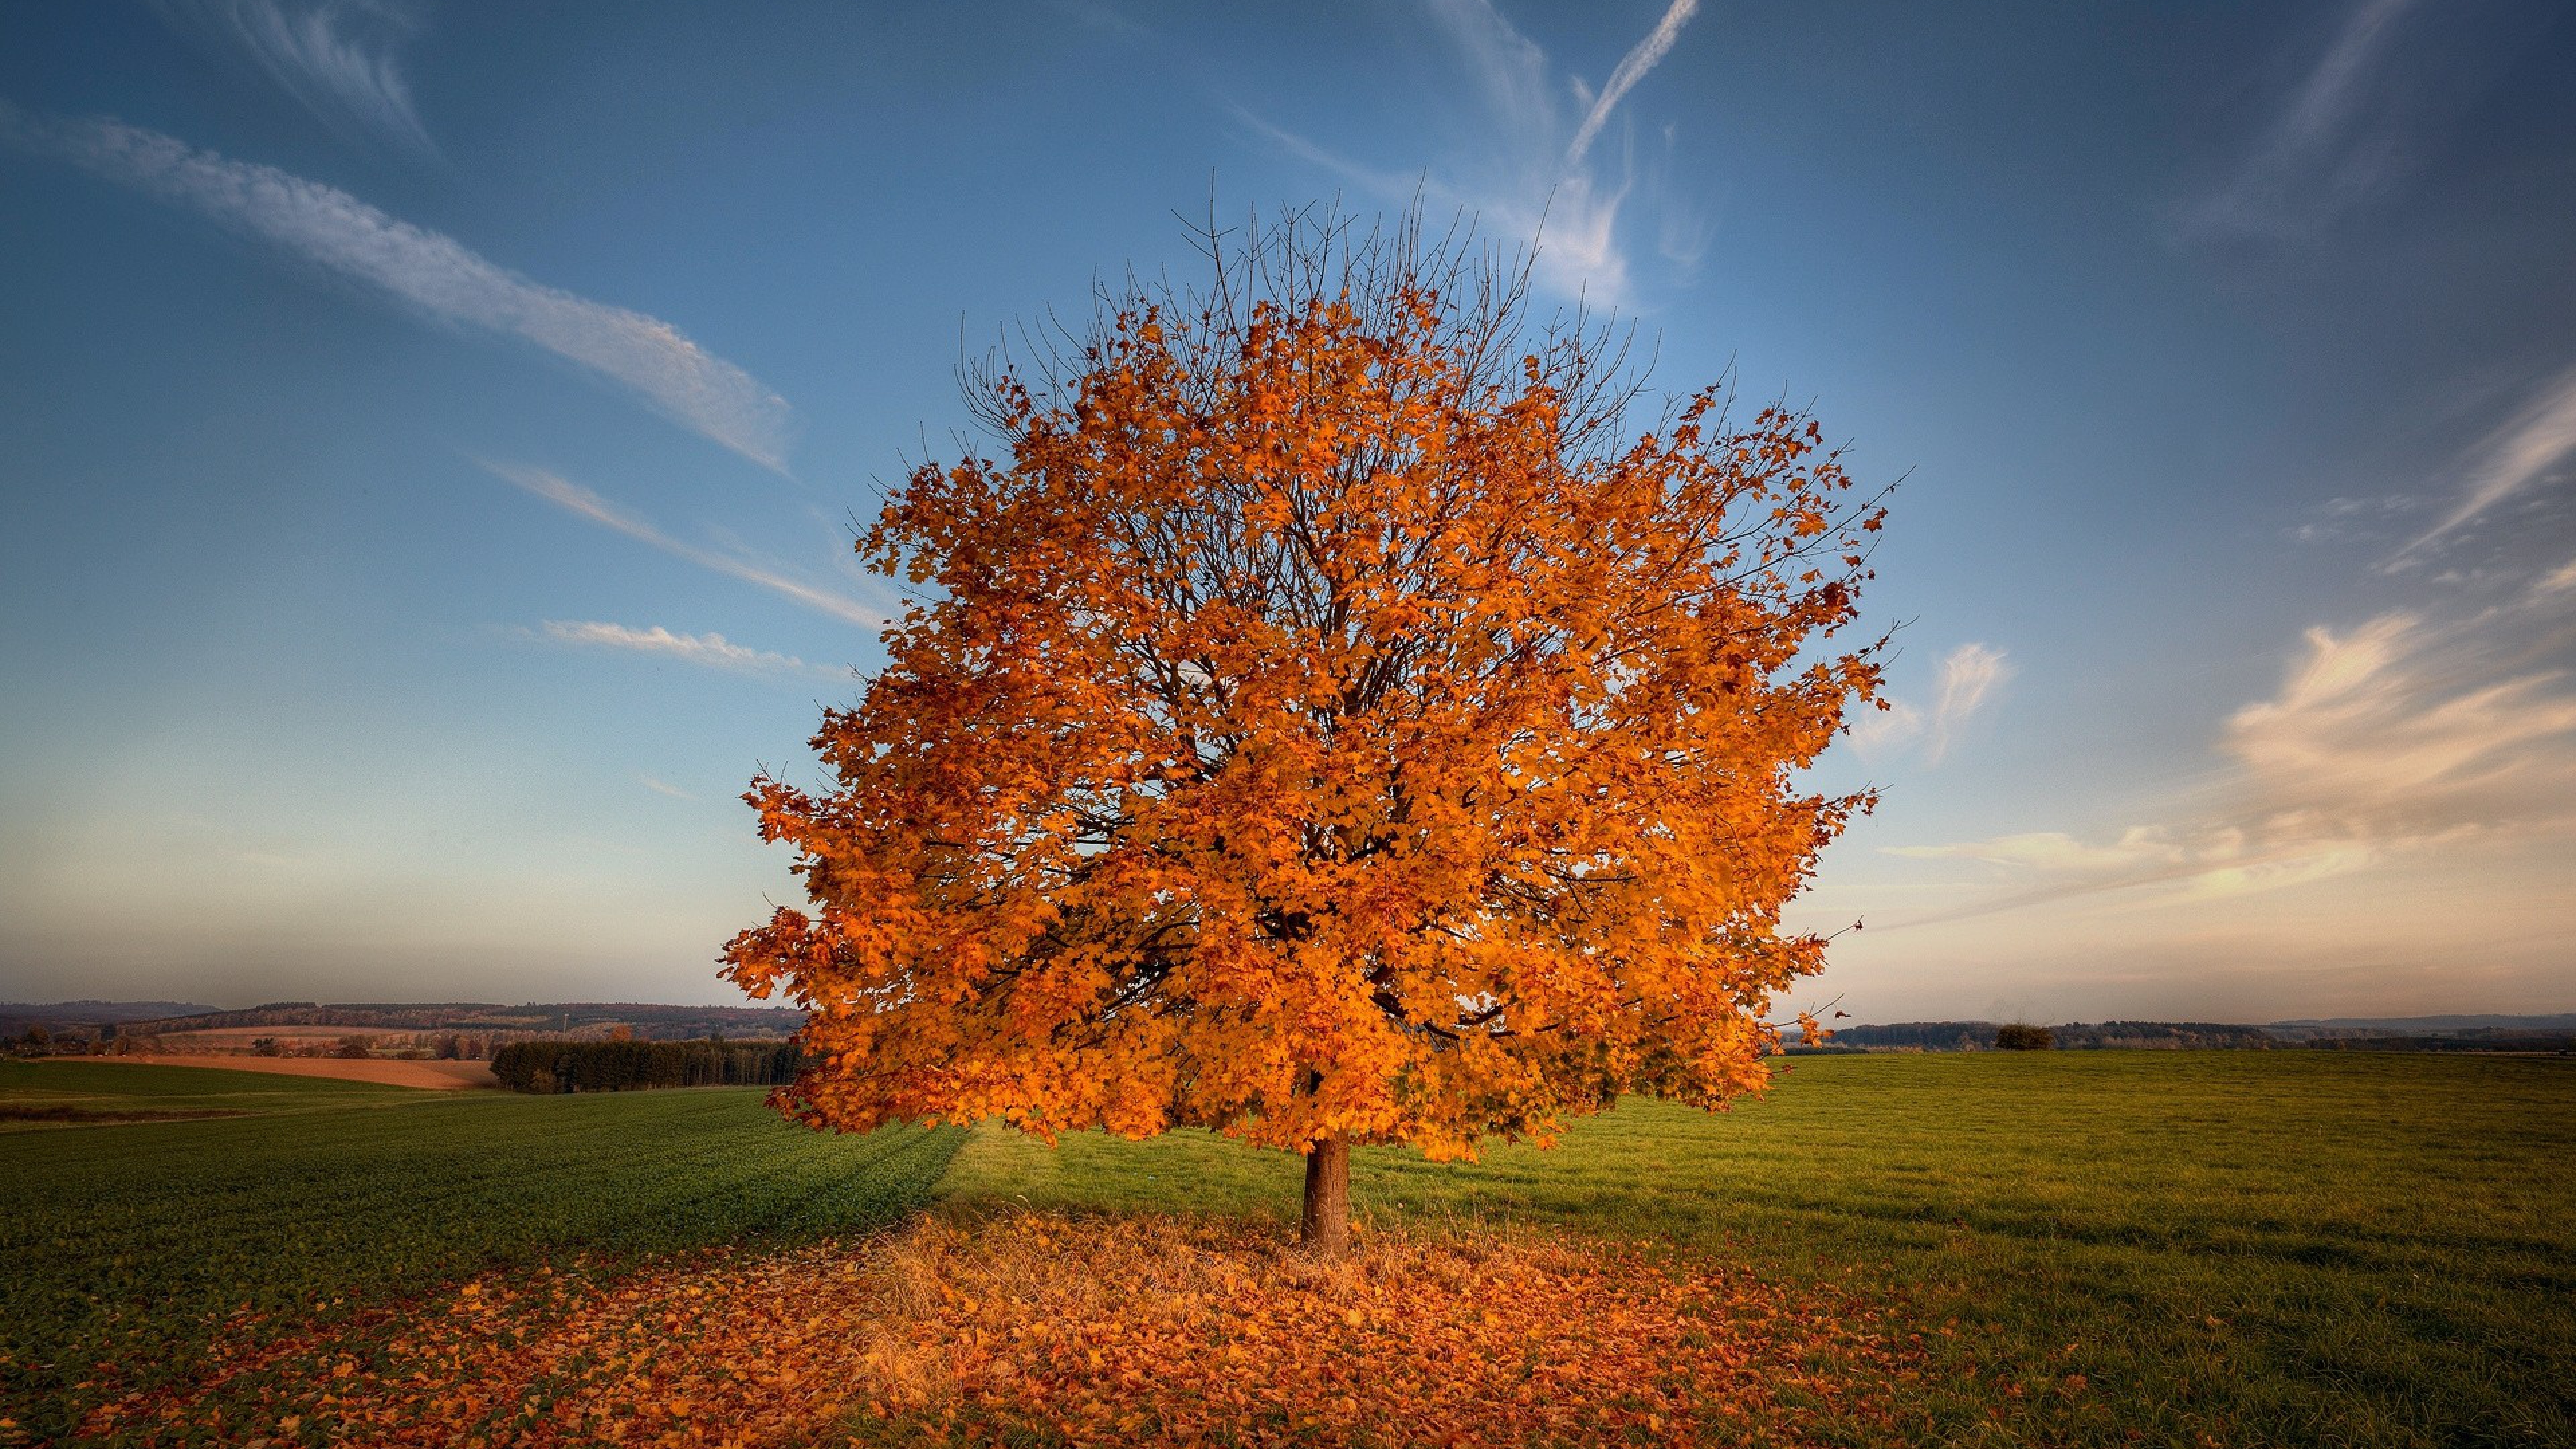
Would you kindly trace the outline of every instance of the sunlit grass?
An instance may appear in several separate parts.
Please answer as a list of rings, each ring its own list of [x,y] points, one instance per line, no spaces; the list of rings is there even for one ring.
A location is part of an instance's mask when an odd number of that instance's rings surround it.
[[[0,1418],[14,1418],[40,1441],[85,1404],[190,1374],[192,1357],[219,1334],[286,1332],[347,1320],[475,1272],[582,1264],[597,1271],[668,1250],[868,1230],[896,1220],[923,1200],[962,1135],[902,1129],[861,1137],[825,1137],[783,1123],[752,1089],[560,1097],[414,1092],[314,1079],[263,1077],[262,1088],[339,1108],[223,1119],[64,1128],[0,1137]],[[104,1065],[101,1085],[133,1084],[132,1102],[198,1100],[202,1069]]]
[[[1959,1443],[2436,1445],[2576,1443],[2576,1065],[2564,1061],[2277,1053],[2131,1053],[1805,1058],[1769,1099],[1717,1116],[1638,1101],[1572,1127],[1559,1149],[1499,1148],[1478,1164],[1434,1165],[1393,1149],[1359,1153],[1353,1183],[1363,1255],[1495,1237],[1579,1255],[1589,1240],[1790,1301],[1860,1303],[1881,1342],[1923,1342],[1902,1381],[1836,1384],[1873,1408],[1864,1422],[1791,1386],[1779,1399],[1784,1433],[1858,1443],[1892,1423],[1910,1440]],[[515,1351],[534,1354],[580,1323],[659,1354],[669,1327],[634,1303],[704,1326],[758,1319],[757,1305],[709,1301],[729,1281],[797,1304],[804,1263],[847,1314],[907,1313],[979,1354],[1082,1303],[1109,1332],[1126,1299],[1086,1297],[1094,1280],[1222,1337],[1224,1308],[1192,1274],[1288,1266],[1300,1164],[1198,1132],[1133,1144],[1080,1134],[1053,1151],[998,1128],[830,1139],[781,1124],[749,1090],[532,1098],[102,1065],[49,1082],[92,1105],[225,1104],[265,1116],[36,1131],[0,1138],[0,1412],[40,1441],[113,1394],[148,1391],[226,1426],[196,1440],[229,1443],[242,1406],[300,1404],[320,1359],[290,1356],[228,1388],[204,1383],[210,1345],[238,1357],[290,1333],[377,1374],[378,1409],[432,1423],[438,1405],[401,1406],[389,1346],[435,1328],[472,1278],[526,1298]],[[577,1429],[572,1386],[645,1368],[573,1353],[527,1381],[527,1409]],[[831,1234],[895,1265],[1029,1284],[939,1300],[811,1244]],[[1217,1360],[1189,1361],[1175,1404],[1249,1385]],[[849,1332],[817,1299],[795,1329],[820,1364]],[[717,1380],[756,1343],[650,1370]],[[925,1428],[919,1407],[856,1422],[862,1438]],[[864,1237],[934,1197],[938,1218],[892,1241]],[[446,1370],[464,1397],[484,1370],[452,1333]],[[107,1442],[187,1442],[186,1434],[119,1432]],[[1864,1354],[1835,1372],[1873,1374]]]
[[[1922,1317],[1961,1325],[1947,1373],[1928,1381],[1929,1411],[1955,1437],[2122,1443],[2132,1429],[2154,1442],[2417,1444],[2576,1442],[2576,1114],[2576,1064],[2558,1060],[2287,1053],[2104,1053],[1806,1058],[1767,1100],[1714,1116],[1637,1100],[1572,1128],[1556,1151],[1503,1147],[1475,1165],[1435,1165],[1392,1149],[1357,1154],[1352,1199],[1362,1219],[1470,1217],[1656,1240],[1734,1258],[1777,1278],[1874,1284]],[[989,1126],[978,1130],[942,1185],[951,1203],[1020,1202],[1052,1208],[1167,1208],[1254,1215],[1286,1226],[1295,1210],[1297,1162],[1197,1132],[1130,1144],[1092,1134],[1066,1139],[1055,1153]],[[2073,1375],[2089,1388],[2081,1398],[2041,1392]]]
[[[177,1114],[266,1114],[394,1104],[416,1099],[419,1094],[409,1089],[330,1079],[300,1078],[216,1068],[174,1068],[76,1060],[0,1062],[0,1134],[86,1124],[79,1119],[93,1114],[142,1120]]]

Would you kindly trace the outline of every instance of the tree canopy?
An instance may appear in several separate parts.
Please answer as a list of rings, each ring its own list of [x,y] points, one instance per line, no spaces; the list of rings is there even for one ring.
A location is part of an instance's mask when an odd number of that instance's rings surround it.
[[[809,1009],[806,1070],[778,1100],[807,1123],[863,1130],[893,1120],[1004,1118],[1042,1137],[1093,1126],[1136,1137],[1187,1124],[1310,1155],[1308,1236],[1337,1243],[1349,1144],[1402,1143],[1452,1158],[1495,1136],[1540,1138],[1632,1091],[1713,1107],[1764,1086],[1775,994],[1822,966],[1823,941],[1782,927],[1781,911],[1866,794],[1818,795],[1797,778],[1879,683],[1879,642],[1838,651],[1884,510],[1855,488],[1814,420],[1782,405],[1733,419],[1722,385],[1651,404],[1619,332],[1584,316],[1536,318],[1520,260],[1407,222],[1365,236],[1327,218],[1207,235],[1205,283],[1104,291],[1096,320],[1034,356],[967,369],[969,399],[991,439],[910,473],[858,546],[913,587],[881,671],[812,740],[830,778],[810,789],[764,773],[748,790],[766,839],[793,844],[810,909],[785,908],[728,944],[726,974],[759,997],[783,990]]]

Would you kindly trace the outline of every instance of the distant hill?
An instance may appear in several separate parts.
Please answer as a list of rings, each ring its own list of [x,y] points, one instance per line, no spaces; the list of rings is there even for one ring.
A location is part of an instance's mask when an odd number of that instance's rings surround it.
[[[2257,1025],[2223,1023],[2122,1020],[2050,1025],[2058,1049],[2305,1048],[2436,1051],[2559,1051],[2576,1043],[2576,1014],[2553,1015],[2468,1015],[2283,1021]],[[1932,1051],[1993,1049],[1999,1024],[1982,1020],[1942,1021],[1838,1027],[1825,1045],[1799,1050],[1846,1051]]]
[[[2259,1048],[2282,1044],[2261,1027],[2225,1023],[2132,1021],[2122,1020],[2097,1023],[2066,1023],[2049,1027],[2059,1048]],[[1836,1028],[1823,1050],[1993,1050],[2000,1024],[1981,1020],[1896,1023]]]
[[[2547,1015],[2451,1015],[2405,1018],[2349,1018],[2275,1023],[2271,1029],[2285,1039],[2311,1049],[2453,1052],[2576,1052],[2576,1014]]]
[[[2268,1027],[2277,1034],[2295,1037],[2396,1034],[2429,1035],[2458,1032],[2500,1030],[2518,1032],[2576,1032],[2576,1013],[2545,1015],[2438,1015],[2413,1017],[2301,1019],[2268,1023]]]
[[[450,1032],[499,1037],[607,1037],[622,1028],[635,1038],[647,1040],[687,1040],[719,1035],[737,1039],[784,1038],[802,1026],[804,1012],[786,1007],[681,1006],[635,1002],[429,1003],[321,1003],[301,1001],[272,1003],[236,1010],[204,1009],[121,1023],[121,1032],[163,1034],[269,1027],[332,1027],[424,1032]]]
[[[792,1007],[674,1005],[626,1002],[437,1003],[280,1001],[233,1010],[186,1002],[81,1000],[49,1003],[0,1003],[0,1037],[17,1037],[37,1025],[58,1036],[169,1035],[268,1028],[344,1028],[363,1031],[463,1034],[491,1042],[537,1038],[605,1038],[623,1032],[642,1040],[780,1040],[796,1032],[805,1014]],[[2325,1048],[2367,1050],[2558,1050],[2576,1042],[2576,1013],[2547,1015],[2465,1014],[2412,1017],[2295,1019],[2260,1024],[2120,1020],[2050,1026],[2059,1048]],[[1998,1023],[1944,1019],[1837,1028],[1821,1051],[1992,1050]]]
[[[786,1007],[681,1006],[634,1002],[420,1003],[279,1001],[236,1010],[176,1001],[0,1004],[0,1036],[17,1037],[36,1025],[59,1037],[187,1037],[197,1033],[238,1033],[260,1028],[317,1029],[463,1035],[491,1042],[542,1037],[605,1038],[621,1033],[642,1040],[691,1040],[719,1036],[744,1041],[785,1039],[802,1025],[804,1012]]]
[[[42,1026],[49,1032],[95,1028],[104,1024],[155,1019],[217,1010],[199,1003],[167,1001],[109,1001],[85,999],[50,1003],[0,1003],[0,1034],[21,1035],[31,1027]]]

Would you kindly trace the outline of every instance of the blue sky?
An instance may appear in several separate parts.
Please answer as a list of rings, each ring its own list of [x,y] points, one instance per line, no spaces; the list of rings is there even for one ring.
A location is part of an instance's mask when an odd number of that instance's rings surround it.
[[[1658,339],[1657,381],[1679,391],[1731,370],[1747,397],[1811,403],[1869,480],[1902,478],[1871,612],[1903,627],[1892,710],[1836,749],[1819,781],[1885,785],[1883,808],[1831,850],[1801,920],[1847,933],[1812,995],[1874,1020],[1951,1015],[2219,1017],[2576,1008],[2576,267],[2576,24],[2551,3],[1892,7],[1638,0],[1582,7],[1430,0],[1375,6],[481,6],[376,0],[67,1],[13,7],[0,78],[0,997],[729,999],[714,953],[796,887],[734,796],[761,764],[799,772],[820,705],[853,695],[891,594],[846,548],[883,481],[954,446],[959,356],[1125,272],[1191,274],[1187,219],[1334,198],[1363,215],[1423,200],[1510,242],[1539,231],[1546,296],[1614,305]]]

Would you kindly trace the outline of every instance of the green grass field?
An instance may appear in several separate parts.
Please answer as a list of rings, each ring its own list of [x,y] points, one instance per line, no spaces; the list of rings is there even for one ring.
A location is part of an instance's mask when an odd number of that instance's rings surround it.
[[[319,1078],[284,1077],[243,1071],[183,1069],[73,1060],[41,1063],[0,1062],[0,1134],[92,1125],[98,1117],[134,1121],[224,1115],[275,1114],[417,1101],[421,1094],[409,1089]]]
[[[1507,1218],[1661,1239],[1748,1258],[1777,1276],[1870,1280],[1959,1328],[1949,1382],[1933,1386],[1933,1414],[1960,1442],[2257,1443],[2384,1445],[2576,1443],[2576,1063],[2553,1059],[2144,1051],[1804,1058],[1767,1101],[1715,1116],[1639,1101],[1576,1127],[1556,1151],[1506,1148],[1467,1168],[1435,1166],[1395,1151],[1358,1153],[1352,1195],[1362,1217],[1432,1213]],[[1200,1133],[1132,1144],[1085,1136],[1052,1153],[1012,1135],[979,1130],[943,1184],[944,1196],[1132,1210],[1185,1201],[1220,1211],[1293,1214],[1291,1164]],[[2083,1395],[2045,1392],[2072,1374],[2087,1381]]]
[[[147,1107],[216,1103],[262,1115],[50,1129],[0,1137],[0,1418],[15,1418],[38,1442],[61,1432],[67,1410],[96,1396],[73,1388],[110,1362],[117,1383],[149,1385],[155,1374],[186,1374],[188,1356],[236,1312],[267,1315],[279,1322],[324,1323],[474,1272],[580,1261],[595,1271],[644,1254],[752,1239],[867,1229],[893,1221],[925,1201],[964,1134],[905,1129],[846,1139],[794,1129],[766,1110],[756,1089],[555,1098],[436,1092],[186,1067],[0,1064],[0,1106],[76,1092],[87,1104]]]
[[[1936,1334],[1943,1372],[1910,1392],[1947,1443],[2436,1445],[2576,1443],[2576,1065],[2563,1060],[2302,1053],[2102,1053],[1809,1057],[1766,1100],[1717,1117],[1636,1101],[1576,1127],[1557,1150],[1502,1149],[1476,1164],[1434,1166],[1394,1150],[1359,1155],[1353,1197],[1363,1222],[1455,1216],[1641,1238],[1733,1258],[1782,1281],[1821,1276],[1885,1297]],[[776,1123],[749,1090],[548,1098],[418,1093],[280,1078],[203,1087],[201,1070],[51,1065],[0,1068],[0,1104],[73,1089],[105,1102],[122,1081],[153,1103],[276,1100],[257,1117],[25,1131],[0,1142],[0,1345],[21,1422],[61,1401],[85,1361],[181,1349],[231,1310],[339,1312],[487,1268],[636,1253],[885,1222],[934,1197],[955,1213],[1013,1201],[1083,1211],[1200,1211],[1292,1219],[1297,1163],[1195,1132],[1138,1143],[1076,1136],[1053,1151],[995,1128],[827,1140]]]

